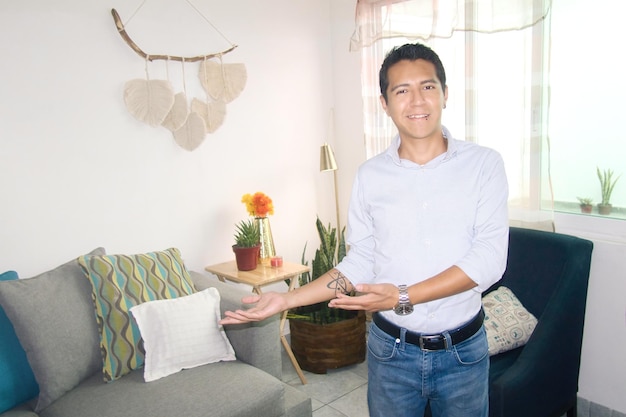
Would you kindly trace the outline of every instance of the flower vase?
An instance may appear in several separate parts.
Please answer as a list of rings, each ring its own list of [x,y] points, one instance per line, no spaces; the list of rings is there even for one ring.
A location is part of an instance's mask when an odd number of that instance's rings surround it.
[[[260,243],[259,258],[262,264],[265,264],[269,263],[270,259],[276,255],[272,234],[270,225],[268,217],[255,217],[259,231],[260,237]]]

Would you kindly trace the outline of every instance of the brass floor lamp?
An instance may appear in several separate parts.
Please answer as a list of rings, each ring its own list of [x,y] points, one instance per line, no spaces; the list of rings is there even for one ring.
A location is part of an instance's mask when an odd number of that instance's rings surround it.
[[[325,143],[325,144],[321,146],[320,155],[320,172],[329,171],[333,171],[334,183],[335,204],[336,208],[336,216],[338,236],[341,234],[340,218],[339,203],[338,195],[337,174],[337,169],[338,169],[333,150],[332,149],[329,144]]]

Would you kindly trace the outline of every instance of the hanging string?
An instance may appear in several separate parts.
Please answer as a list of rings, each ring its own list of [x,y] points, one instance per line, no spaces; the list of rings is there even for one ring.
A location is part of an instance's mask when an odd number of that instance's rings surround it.
[[[189,0],[185,0],[208,24],[209,24],[224,40],[226,40],[231,46],[235,44],[229,40],[209,19]]]
[[[226,88],[226,83],[227,83],[226,79],[225,68],[223,62],[221,54],[218,58],[220,62],[220,66],[222,77],[222,90],[220,94],[219,95],[220,100],[221,98],[225,92]]]
[[[207,110],[208,113],[208,105],[210,101],[212,101],[211,97],[210,97],[208,85],[209,85],[208,78],[208,73],[207,62],[208,58],[206,56],[203,63],[204,71],[204,85],[208,87],[206,88],[205,89],[206,96]]]
[[[139,11],[145,4],[147,1],[148,0],[143,0],[143,1],[136,9],[127,20],[127,21],[123,23],[125,27],[132,19]]]
[[[145,58],[145,66],[144,68],[146,76],[146,80],[148,81],[150,80],[148,68],[148,63],[150,60],[148,54]]]
[[[186,96],[187,96],[186,85],[185,65],[185,60],[183,57],[181,61],[182,69],[183,87],[183,91],[185,95]]]

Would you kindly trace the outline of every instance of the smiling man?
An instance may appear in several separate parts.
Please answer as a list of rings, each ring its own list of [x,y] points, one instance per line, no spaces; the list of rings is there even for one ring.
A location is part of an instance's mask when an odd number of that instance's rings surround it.
[[[501,157],[496,151],[454,138],[441,122],[448,95],[444,68],[436,52],[421,44],[408,44],[392,50],[385,59],[380,70],[381,105],[399,130],[388,150],[361,164],[354,182],[348,216],[348,254],[336,267],[311,283],[290,293],[266,293],[245,298],[244,302],[257,304],[248,311],[227,312],[223,324],[263,319],[280,311],[329,299],[332,307],[367,310],[374,313],[368,340],[368,403],[371,417],[422,416],[429,402],[434,417],[488,417],[488,351],[480,294],[500,279],[505,268],[508,245],[507,181]],[[347,296],[352,289],[358,291],[358,297]]]

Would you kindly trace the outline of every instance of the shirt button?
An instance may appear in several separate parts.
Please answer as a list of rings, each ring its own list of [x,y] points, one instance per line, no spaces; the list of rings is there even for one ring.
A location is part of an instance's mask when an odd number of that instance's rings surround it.
[[[430,313],[428,316],[429,319],[433,319],[435,318],[435,314],[434,313]]]

